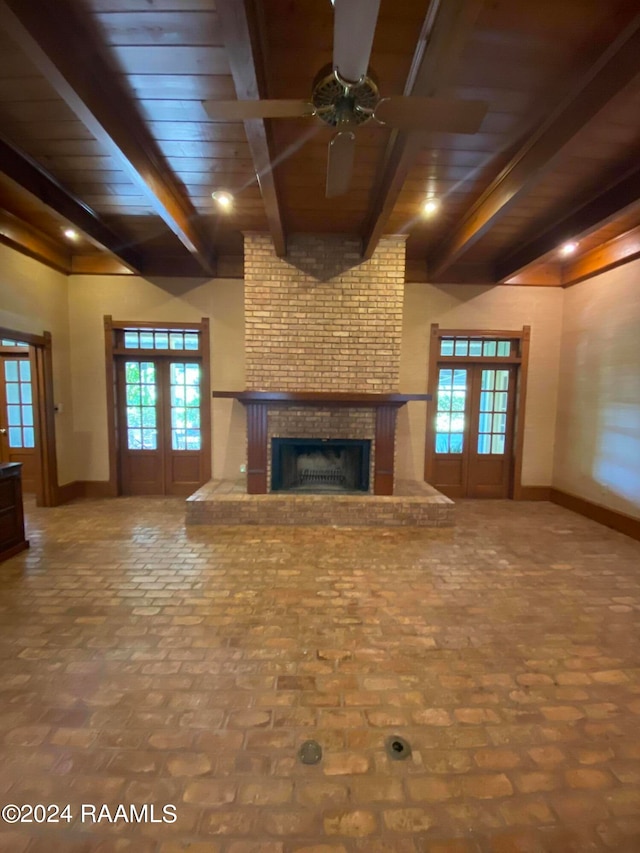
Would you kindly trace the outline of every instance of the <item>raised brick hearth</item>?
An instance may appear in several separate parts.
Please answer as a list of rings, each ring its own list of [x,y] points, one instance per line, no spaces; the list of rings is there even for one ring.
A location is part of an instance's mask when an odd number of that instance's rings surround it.
[[[245,481],[211,481],[187,499],[186,525],[231,525],[238,524],[261,525],[325,525],[341,527],[369,526],[374,527],[413,526],[435,528],[451,528],[454,523],[454,503],[428,484],[411,481],[399,481],[394,496],[350,495],[316,495],[285,493],[258,495],[247,494]]]

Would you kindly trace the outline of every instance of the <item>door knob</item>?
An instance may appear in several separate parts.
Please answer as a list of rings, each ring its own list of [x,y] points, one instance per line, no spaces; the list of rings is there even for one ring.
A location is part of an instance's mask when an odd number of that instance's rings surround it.
[[[7,433],[7,429],[5,428],[0,428],[0,434],[4,434],[3,435]]]

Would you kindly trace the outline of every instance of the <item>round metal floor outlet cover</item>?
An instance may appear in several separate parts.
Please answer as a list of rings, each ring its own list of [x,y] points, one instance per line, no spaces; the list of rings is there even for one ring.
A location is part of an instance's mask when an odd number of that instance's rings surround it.
[[[409,743],[403,738],[399,736],[392,736],[386,739],[385,745],[387,753],[392,760],[403,760],[407,758],[411,755],[411,748]]]
[[[313,740],[307,740],[301,746],[298,754],[302,763],[312,765],[319,763],[322,757],[322,749],[319,743]]]

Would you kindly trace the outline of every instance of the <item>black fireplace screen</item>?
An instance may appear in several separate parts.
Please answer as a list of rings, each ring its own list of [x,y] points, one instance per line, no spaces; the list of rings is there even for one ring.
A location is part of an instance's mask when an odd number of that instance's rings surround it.
[[[328,439],[272,438],[272,491],[325,492],[367,492],[369,488],[369,466],[371,441],[354,439]]]

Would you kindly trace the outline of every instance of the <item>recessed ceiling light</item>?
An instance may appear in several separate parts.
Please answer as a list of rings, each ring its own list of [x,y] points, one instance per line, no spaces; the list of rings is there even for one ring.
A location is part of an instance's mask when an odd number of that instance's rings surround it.
[[[228,209],[232,206],[233,202],[233,196],[229,192],[225,191],[216,191],[212,193],[212,197],[223,211]]]
[[[427,216],[432,216],[438,211],[440,206],[440,202],[434,197],[427,198],[422,207],[423,214]]]
[[[566,256],[573,254],[576,250],[579,245],[575,242],[568,242],[563,244],[560,250],[561,255]]]
[[[78,239],[78,233],[74,230],[70,228],[68,228],[63,231],[64,236],[68,239],[70,240],[74,240]]]

